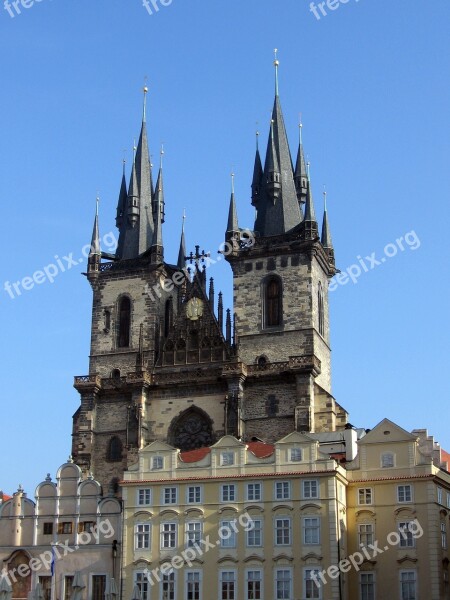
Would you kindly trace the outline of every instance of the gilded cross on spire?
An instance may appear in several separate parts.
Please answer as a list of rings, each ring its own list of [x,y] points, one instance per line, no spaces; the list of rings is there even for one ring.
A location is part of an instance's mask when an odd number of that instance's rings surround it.
[[[200,254],[200,246],[196,244],[195,249],[195,254],[191,251],[189,255],[185,257],[185,260],[189,261],[191,265],[192,264],[195,263],[196,269],[199,270],[199,266],[200,262],[204,263],[206,258],[210,257],[210,253],[205,253],[204,249]]]

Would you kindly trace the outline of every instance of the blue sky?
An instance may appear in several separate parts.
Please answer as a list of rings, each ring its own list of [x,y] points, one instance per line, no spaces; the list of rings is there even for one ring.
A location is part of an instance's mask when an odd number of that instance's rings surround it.
[[[448,301],[449,143],[449,0],[350,0],[317,20],[305,0],[176,0],[150,15],[139,0],[41,0],[12,18],[0,3],[0,46],[3,54],[0,135],[4,216],[3,221],[0,308],[3,335],[2,352],[0,488],[12,493],[21,482],[31,496],[48,471],[53,474],[70,453],[71,418],[78,405],[78,395],[72,387],[73,376],[88,373],[91,291],[83,275],[85,261],[13,298],[4,290],[4,282],[17,282],[72,252],[77,260],[90,237],[97,190],[101,195],[100,222],[102,236],[113,231],[124,148],[129,162],[133,140],[139,133],[144,76],[148,76],[150,145],[156,164],[161,141],[165,146],[166,222],[164,232],[167,260],[176,259],[183,207],[187,213],[187,244],[214,251],[223,239],[229,200],[231,169],[236,173],[236,193],[241,227],[254,224],[250,196],[256,122],[265,148],[273,96],[273,48],[279,48],[281,100],[293,152],[296,148],[298,115],[303,114],[305,148],[310,158],[317,213],[322,215],[321,186],[327,185],[330,219],[338,266],[344,272],[362,259],[366,268],[356,282],[338,286],[331,296],[334,396],[350,413],[351,424],[370,428],[386,416],[408,429],[425,428],[450,450],[447,341],[449,337]],[[211,268],[228,307],[231,301],[231,275],[225,263]],[[364,258],[375,253],[378,266]],[[401,237],[415,243],[398,245]]]

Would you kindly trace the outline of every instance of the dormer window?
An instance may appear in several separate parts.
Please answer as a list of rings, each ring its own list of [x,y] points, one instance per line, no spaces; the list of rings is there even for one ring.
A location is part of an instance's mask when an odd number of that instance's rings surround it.
[[[234,453],[232,452],[226,451],[228,452],[222,452],[220,455],[220,465],[223,466],[230,466],[234,464]]]
[[[381,456],[381,464],[382,468],[392,468],[395,466],[394,463],[394,454],[392,453],[383,453]]]
[[[302,449],[300,448],[292,448],[290,449],[289,458],[290,462],[300,462],[302,459]]]
[[[152,457],[152,470],[156,470],[163,469],[164,463],[163,457],[161,456],[154,456],[156,457]]]

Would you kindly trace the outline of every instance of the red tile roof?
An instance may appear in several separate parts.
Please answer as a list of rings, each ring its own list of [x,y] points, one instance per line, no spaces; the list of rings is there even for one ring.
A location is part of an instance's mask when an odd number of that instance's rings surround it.
[[[12,497],[8,495],[4,494],[3,493],[2,498],[3,502],[5,502],[11,499],[12,499]]]
[[[254,441],[256,442],[251,442],[247,443],[248,449],[258,458],[266,458],[272,455],[274,451],[274,445],[263,443],[265,442]]]
[[[211,450],[208,446],[190,451],[180,452],[180,460],[185,463],[189,463],[196,462],[201,460],[211,452]]]
[[[450,472],[450,454],[444,450],[441,450],[441,462],[446,462],[447,464],[447,470],[449,470]]]

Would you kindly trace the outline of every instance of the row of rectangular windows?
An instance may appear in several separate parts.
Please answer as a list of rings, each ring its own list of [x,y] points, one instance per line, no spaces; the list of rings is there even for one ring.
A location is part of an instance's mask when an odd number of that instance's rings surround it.
[[[304,480],[302,483],[302,499],[319,499],[319,480]],[[277,481],[274,485],[274,500],[291,500],[291,483],[288,481]],[[263,488],[262,483],[248,483],[246,486],[246,495],[245,499],[248,501],[263,501]],[[220,488],[220,502],[236,502],[238,497],[236,484],[223,484]],[[161,488],[161,503],[165,505],[178,504],[178,488],[175,486]],[[191,504],[200,504],[203,500],[202,495],[202,486],[188,486],[186,490],[186,503]],[[152,504],[152,488],[142,488],[137,490],[137,505],[142,506]]]
[[[241,597],[245,600],[264,600],[264,573],[262,569],[250,568],[245,571],[244,596],[239,596],[239,585],[236,570],[221,570],[218,575],[218,600],[237,600]],[[177,587],[180,583],[176,573],[172,571],[159,577],[159,592],[151,590],[153,581],[151,572],[135,572],[135,582],[141,593],[142,600],[177,600]],[[275,570],[272,593],[269,597],[275,600],[291,600],[293,596],[294,579],[292,567],[286,567]],[[201,570],[189,570],[184,573],[184,583],[183,596],[184,600],[213,600],[210,589],[205,597],[203,594],[203,574]],[[301,584],[304,598],[316,600],[321,600],[323,588],[320,578],[320,569],[316,567],[303,568]],[[418,596],[418,586],[417,571],[413,569],[399,571],[398,577],[399,595],[392,593],[391,598],[397,597],[401,600],[416,600]],[[373,600],[376,596],[376,573],[369,571],[359,573],[359,599],[364,600]],[[448,581],[446,583],[448,592]]]

